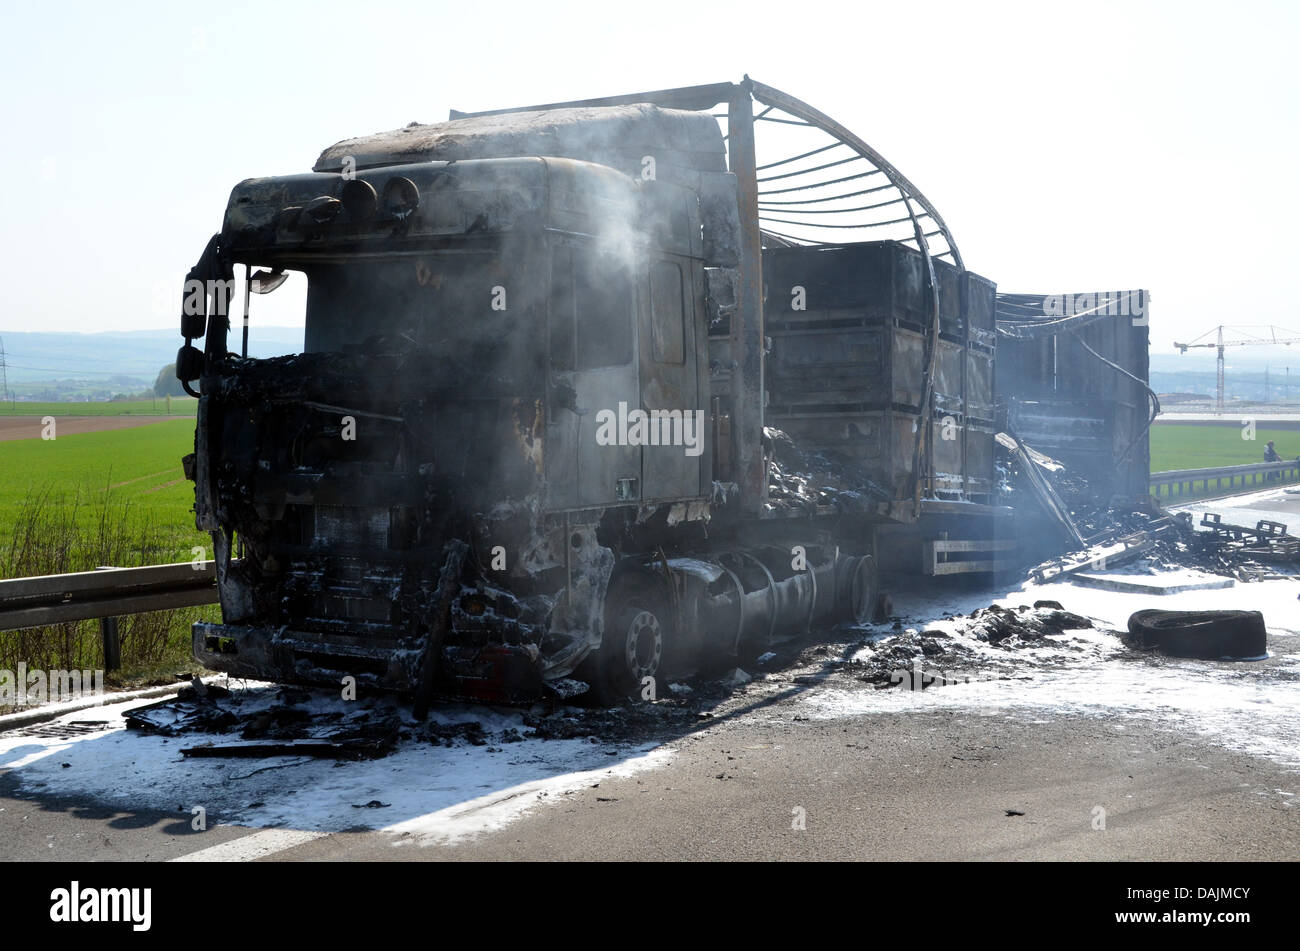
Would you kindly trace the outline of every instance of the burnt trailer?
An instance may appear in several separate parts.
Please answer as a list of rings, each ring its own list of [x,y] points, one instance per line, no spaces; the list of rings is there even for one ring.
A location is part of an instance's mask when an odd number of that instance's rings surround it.
[[[882,572],[987,571],[1015,545],[1010,508],[999,498],[996,460],[996,286],[966,270],[945,222],[920,192],[866,143],[812,107],[746,77],[745,81],[473,114],[340,142],[321,153],[311,173],[245,180],[233,189],[222,226],[191,275],[177,375],[200,400],[193,457],[197,526],[213,535],[223,622],[194,625],[194,656],[209,667],[248,677],[328,683],[350,675],[369,685],[430,695],[517,701],[593,688],[608,696],[642,693],[675,668],[759,655],[778,635],[877,613]],[[249,293],[270,292],[292,272],[306,276],[306,328],[301,352],[267,360],[247,357]],[[244,283],[242,344],[230,340],[237,275]]]
[[[1150,293],[1144,289],[1059,294],[998,294],[996,304],[999,340],[999,378],[1004,425],[1035,448],[1059,459],[1091,484],[1099,495],[1127,505],[1149,497],[1149,457],[1148,430],[1159,410],[1158,398],[1148,383]]]

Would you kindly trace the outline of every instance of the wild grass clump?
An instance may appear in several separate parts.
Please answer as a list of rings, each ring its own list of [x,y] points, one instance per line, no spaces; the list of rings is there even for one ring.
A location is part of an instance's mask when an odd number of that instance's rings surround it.
[[[91,571],[101,567],[130,567],[173,562],[179,558],[175,531],[146,508],[117,498],[111,488],[89,490],[79,487],[72,491],[52,485],[30,490],[16,508],[8,538],[0,536],[0,579]],[[216,605],[119,617],[122,671],[108,680],[130,679],[145,671],[190,668],[190,627],[196,620],[219,618]],[[100,621],[82,621],[17,631],[0,632],[0,669],[16,671],[21,661],[30,670],[102,669],[104,664]]]

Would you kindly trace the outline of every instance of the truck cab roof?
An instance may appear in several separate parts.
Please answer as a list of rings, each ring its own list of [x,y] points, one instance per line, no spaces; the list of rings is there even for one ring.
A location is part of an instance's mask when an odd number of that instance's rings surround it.
[[[634,177],[641,177],[646,156],[655,158],[656,178],[691,183],[699,172],[723,172],[727,170],[725,146],[717,121],[707,113],[665,108],[643,103],[617,106],[566,108],[469,117],[431,124],[414,123],[399,129],[343,140],[322,151],[313,168],[316,172],[341,171],[349,160],[357,168],[424,162],[531,156],[548,156],[577,159],[607,166]]]
[[[667,182],[640,182],[612,168],[576,159],[534,156],[443,161],[424,161],[362,168],[354,172],[320,172],[244,180],[232,190],[223,225],[224,241],[236,261],[265,262],[267,255],[316,255],[324,251],[384,253],[442,238],[491,235],[533,228],[599,237],[616,235],[696,257],[700,257],[699,214],[693,193]]]

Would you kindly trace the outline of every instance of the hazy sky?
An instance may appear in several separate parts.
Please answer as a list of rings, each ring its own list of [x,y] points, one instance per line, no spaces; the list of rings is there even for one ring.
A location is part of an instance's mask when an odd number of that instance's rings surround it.
[[[749,3],[332,3],[6,4],[0,18],[6,181],[0,192],[0,252],[7,290],[0,331],[158,328],[176,325],[181,280],[221,221],[230,188],[243,177],[308,171],[320,149],[344,137],[445,118],[449,108],[484,109],[742,78],[745,73],[808,101],[860,134],[927,194],[950,224],[968,266],[1009,291],[1057,292],[1142,286],[1151,289],[1153,351],[1222,323],[1300,325],[1290,290],[1300,186],[1296,185],[1299,4],[1049,4]],[[253,322],[289,323],[301,294],[288,288],[256,303]]]

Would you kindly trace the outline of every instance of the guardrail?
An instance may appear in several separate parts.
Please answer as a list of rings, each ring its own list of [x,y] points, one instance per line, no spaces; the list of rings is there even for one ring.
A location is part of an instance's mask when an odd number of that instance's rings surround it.
[[[1300,480],[1300,459],[1273,463],[1262,463],[1220,467],[1169,471],[1151,473],[1149,477],[1149,488],[1152,495],[1158,498],[1179,498],[1193,494],[1198,483],[1202,485],[1203,495],[1223,491],[1225,480],[1228,492],[1232,492],[1237,479],[1241,480],[1241,491],[1251,490],[1255,488],[1268,488],[1270,484]]]
[[[118,640],[117,621],[118,616],[210,604],[218,601],[214,563],[210,560],[131,568],[104,568],[95,571],[0,580],[0,632],[85,620],[100,620],[104,644],[105,670],[120,668],[120,644]]]

